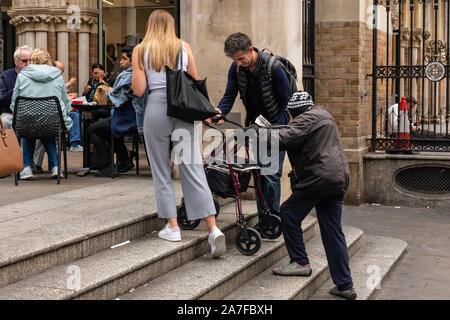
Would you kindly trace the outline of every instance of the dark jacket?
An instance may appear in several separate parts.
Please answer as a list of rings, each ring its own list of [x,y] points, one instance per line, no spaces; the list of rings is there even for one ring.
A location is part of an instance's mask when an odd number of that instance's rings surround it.
[[[232,63],[228,72],[228,78],[226,90],[223,97],[217,106],[225,116],[231,111],[236,98],[239,92],[246,110],[246,126],[253,122],[259,115],[263,115],[267,119],[273,124],[278,124],[283,125],[289,123],[289,116],[286,107],[292,95],[287,74],[278,59],[271,69],[272,73],[268,73],[267,54],[263,54],[255,48],[258,53],[258,62],[253,72],[243,66],[238,68],[235,62]],[[266,112],[266,107],[269,112]]]
[[[340,135],[333,117],[325,110],[318,107],[315,107],[298,116],[285,128],[280,129],[279,134],[280,150],[287,150],[289,159],[294,171],[290,174],[291,182],[291,188],[294,196],[301,196],[305,197],[317,195],[325,196],[344,195],[349,183],[349,168],[341,142]]]
[[[260,52],[256,47],[255,50],[258,54],[258,60],[255,69],[252,73],[257,75],[259,82],[260,93],[262,97],[262,103],[263,115],[270,123],[276,123],[280,112],[286,107],[286,104],[279,100],[275,92],[272,80],[272,71],[283,66],[278,60],[275,60],[274,65],[269,69],[269,65],[270,55],[262,52]],[[248,116],[252,114],[252,110],[249,110],[249,105],[247,101],[248,72],[248,68],[242,68],[238,67],[237,72],[237,80],[239,93],[247,112],[246,125],[251,121]]]
[[[1,95],[1,99],[0,114],[3,113],[12,113],[10,108],[13,91],[16,81],[18,73],[16,72],[15,68],[16,67],[3,71],[1,78],[2,78]]]

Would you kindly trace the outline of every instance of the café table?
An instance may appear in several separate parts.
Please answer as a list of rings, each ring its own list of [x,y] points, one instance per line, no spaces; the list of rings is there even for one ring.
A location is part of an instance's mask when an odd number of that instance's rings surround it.
[[[87,129],[89,124],[93,122],[93,112],[98,110],[105,109],[105,108],[109,109],[112,107],[109,105],[101,105],[89,103],[81,103],[83,104],[72,103],[72,108],[80,111],[82,120],[81,127],[83,151],[83,168],[80,169],[78,173],[79,176],[84,176],[95,170],[90,170],[91,162],[90,164],[92,150],[91,151],[89,138],[87,134]]]

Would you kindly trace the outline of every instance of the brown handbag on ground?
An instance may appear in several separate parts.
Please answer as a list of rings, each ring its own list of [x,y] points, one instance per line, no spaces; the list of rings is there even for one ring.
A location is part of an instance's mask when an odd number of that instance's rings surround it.
[[[14,173],[19,172],[23,170],[23,158],[22,151],[19,145],[17,138],[13,129],[5,129],[2,122],[0,116],[0,177],[2,177]]]

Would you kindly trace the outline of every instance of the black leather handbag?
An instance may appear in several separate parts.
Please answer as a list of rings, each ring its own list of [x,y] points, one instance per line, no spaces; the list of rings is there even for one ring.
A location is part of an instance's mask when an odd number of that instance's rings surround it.
[[[189,74],[181,69],[171,69],[166,65],[167,107],[167,115],[187,122],[202,121],[218,114],[214,107],[210,102],[206,86],[206,78],[203,80],[196,80]],[[181,67],[182,65],[182,55],[180,51],[178,56],[181,57]],[[179,59],[177,56],[177,66]]]

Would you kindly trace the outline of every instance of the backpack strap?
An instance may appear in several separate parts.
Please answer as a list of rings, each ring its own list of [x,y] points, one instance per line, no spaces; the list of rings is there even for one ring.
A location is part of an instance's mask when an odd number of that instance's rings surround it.
[[[276,57],[272,55],[269,59],[268,65],[267,68],[267,73],[270,79],[272,78],[272,74],[274,63],[275,65]]]

